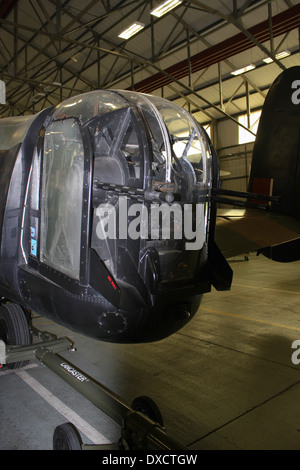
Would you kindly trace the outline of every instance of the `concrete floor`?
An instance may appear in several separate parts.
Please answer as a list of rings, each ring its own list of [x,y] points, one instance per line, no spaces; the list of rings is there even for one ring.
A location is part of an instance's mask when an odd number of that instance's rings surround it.
[[[292,362],[292,343],[300,338],[300,263],[281,264],[253,255],[248,262],[238,258],[230,263],[235,273],[231,292],[212,292],[205,296],[198,314],[182,331],[159,343],[142,345],[120,345],[97,342],[83,337],[40,317],[35,319],[35,325],[62,336],[70,336],[78,351],[61,354],[66,358],[117,394],[129,405],[136,396],[149,395],[159,405],[168,434],[191,449],[201,450],[208,449],[300,449],[300,366]],[[121,432],[115,423],[38,361],[32,361],[27,367],[18,371],[0,371],[0,449],[51,449],[53,432],[56,426],[71,420],[80,431],[84,443],[117,442]]]

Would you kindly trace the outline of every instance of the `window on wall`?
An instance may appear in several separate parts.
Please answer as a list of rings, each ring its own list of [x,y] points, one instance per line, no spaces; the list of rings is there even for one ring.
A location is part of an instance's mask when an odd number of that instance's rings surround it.
[[[255,140],[258,126],[261,113],[261,109],[260,111],[257,111],[250,114],[250,127],[251,131],[255,133],[255,135],[243,128],[244,127],[239,126],[239,144],[243,144],[256,141]],[[246,115],[239,116],[238,120],[240,124],[244,125],[242,126],[248,127],[248,123],[247,114],[244,114]]]
[[[211,138],[211,125],[205,125],[204,128],[208,136]]]

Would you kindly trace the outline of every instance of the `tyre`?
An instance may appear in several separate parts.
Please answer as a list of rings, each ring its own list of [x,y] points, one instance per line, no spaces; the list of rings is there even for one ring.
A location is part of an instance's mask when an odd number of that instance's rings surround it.
[[[146,396],[142,396],[134,399],[132,403],[131,408],[136,411],[138,411],[145,415],[147,417],[159,424],[163,427],[164,425],[162,416],[158,407],[154,401],[150,398]]]
[[[26,315],[22,307],[16,304],[12,303],[5,303],[0,306],[0,339],[4,341],[8,345],[16,345],[23,346],[31,344],[31,337],[29,329],[29,326]],[[30,361],[26,360],[27,361],[20,361],[13,363],[5,365],[6,368],[13,369],[24,367]]]
[[[76,427],[72,423],[68,422],[63,424],[56,427],[53,436],[53,450],[81,450],[82,442],[80,435]]]

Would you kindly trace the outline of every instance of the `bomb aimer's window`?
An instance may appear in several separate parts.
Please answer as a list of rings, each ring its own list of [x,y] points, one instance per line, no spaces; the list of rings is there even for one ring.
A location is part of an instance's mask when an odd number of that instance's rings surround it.
[[[82,205],[83,178],[84,172],[84,156],[83,145],[79,126],[75,120],[67,119],[63,121],[54,122],[47,128],[44,145],[41,209],[41,239],[40,250],[42,262],[74,279],[79,279],[80,265],[81,233]]]

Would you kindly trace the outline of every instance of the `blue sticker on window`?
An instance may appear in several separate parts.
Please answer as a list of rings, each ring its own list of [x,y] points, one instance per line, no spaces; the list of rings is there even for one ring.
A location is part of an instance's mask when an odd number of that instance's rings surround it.
[[[31,237],[35,239],[36,238],[36,234],[35,227],[31,227]]]
[[[31,255],[36,256],[37,256],[37,241],[33,239],[31,239]]]

